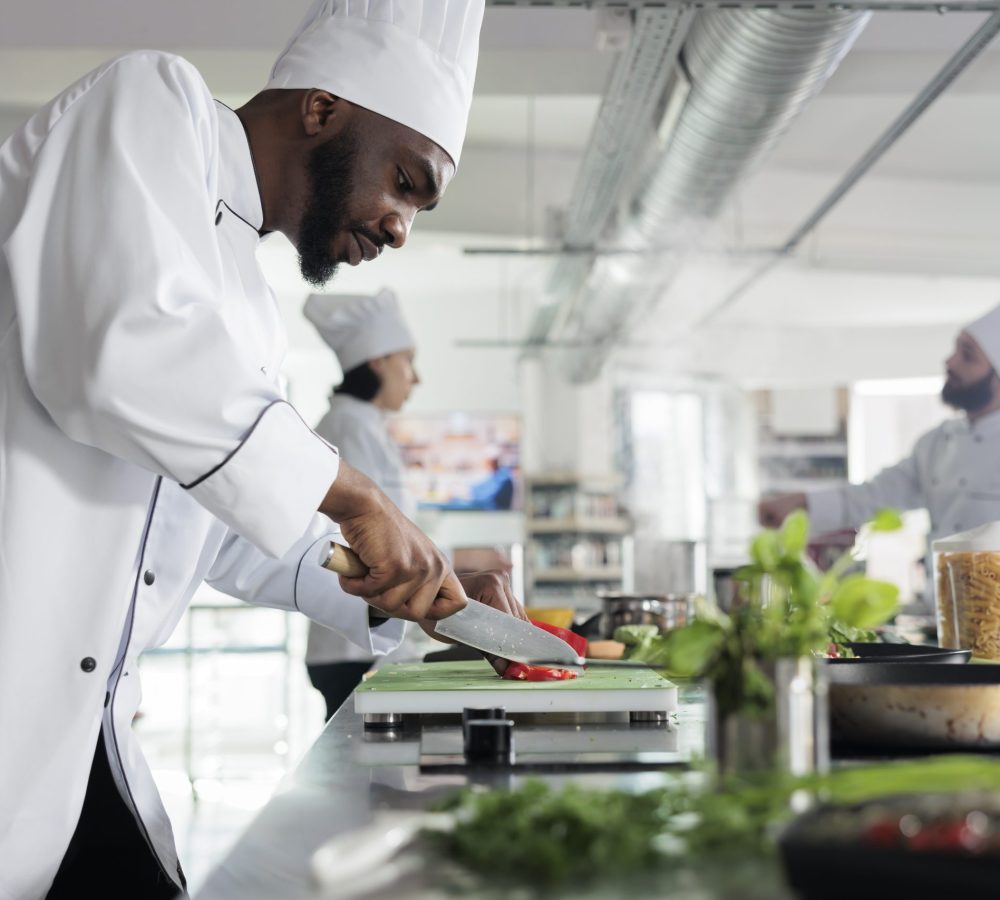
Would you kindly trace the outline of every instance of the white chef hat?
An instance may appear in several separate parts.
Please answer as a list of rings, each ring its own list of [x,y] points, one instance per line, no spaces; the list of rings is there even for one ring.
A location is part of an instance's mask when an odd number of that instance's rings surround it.
[[[267,88],[305,89],[320,88],[413,129],[443,147],[457,167],[464,138],[478,59],[478,42],[485,0],[317,0],[274,65]]]
[[[415,340],[405,320],[397,296],[390,290],[384,288],[374,295],[345,295],[311,294],[303,307],[304,316],[315,326],[326,343],[333,349],[344,372],[348,372],[365,361],[415,347]]]
[[[1000,306],[997,306],[965,327],[965,331],[973,337],[996,371],[1000,374]]]

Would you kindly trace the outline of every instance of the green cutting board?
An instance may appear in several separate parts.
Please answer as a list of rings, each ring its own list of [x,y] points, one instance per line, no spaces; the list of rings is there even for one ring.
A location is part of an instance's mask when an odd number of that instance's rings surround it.
[[[621,711],[636,712],[673,711],[677,704],[677,690],[673,684],[653,670],[637,669],[592,668],[576,679],[556,682],[502,681],[486,661],[410,663],[384,665],[355,690],[355,710],[360,713],[444,713],[461,712],[463,708],[501,706],[509,712],[598,712]]]

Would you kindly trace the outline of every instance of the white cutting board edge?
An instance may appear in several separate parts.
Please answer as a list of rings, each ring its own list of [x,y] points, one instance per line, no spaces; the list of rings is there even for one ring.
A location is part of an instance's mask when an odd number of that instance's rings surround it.
[[[663,688],[625,689],[577,691],[535,689],[531,690],[500,690],[496,689],[443,691],[370,691],[355,693],[354,709],[356,713],[438,714],[461,713],[464,708],[482,708],[501,707],[510,713],[559,712],[670,712],[677,710],[678,694],[676,686],[670,685]]]

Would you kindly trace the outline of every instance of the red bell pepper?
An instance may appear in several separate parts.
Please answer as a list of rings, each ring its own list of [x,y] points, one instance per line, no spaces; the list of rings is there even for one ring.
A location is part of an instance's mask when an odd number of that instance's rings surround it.
[[[577,673],[571,670],[542,666],[534,666],[516,662],[510,662],[504,672],[502,678],[510,680],[533,681],[531,682],[569,680],[577,677]]]
[[[560,668],[545,666],[534,666],[510,661],[502,677],[508,680],[535,681],[557,681],[573,679],[577,677],[577,672]],[[539,621],[531,620],[534,625],[558,637],[570,645],[578,656],[584,656],[587,645],[587,640],[571,631]]]
[[[586,655],[587,643],[587,639],[570,630],[532,619],[531,622],[536,626],[561,639],[572,647],[575,653],[581,657]]]

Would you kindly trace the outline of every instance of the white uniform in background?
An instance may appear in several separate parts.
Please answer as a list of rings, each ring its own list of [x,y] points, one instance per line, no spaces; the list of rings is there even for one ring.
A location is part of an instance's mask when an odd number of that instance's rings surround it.
[[[280,315],[255,259],[263,215],[248,142],[237,116],[212,100],[203,79],[189,63],[167,54],[142,51],[105,64],[55,98],[0,147],[0,620],[0,899],[44,897],[79,817],[99,728],[103,728],[114,779],[168,874],[178,871],[170,825],[130,728],[140,697],[137,656],[167,639],[201,581],[257,604],[304,611],[337,627],[372,656],[397,645],[403,624],[393,620],[369,632],[367,604],[340,592],[337,578],[311,562],[336,527],[315,512],[338,470],[338,456],[281,397],[276,379],[285,347]]]
[[[408,518],[413,519],[416,513],[416,502],[405,483],[405,471],[399,448],[388,433],[387,414],[373,404],[348,395],[331,396],[329,411],[316,427],[316,432],[328,440],[336,442],[341,455],[350,464],[372,479],[403,512]],[[364,649],[335,631],[313,622],[309,629],[306,658],[308,664],[368,660],[373,656]],[[420,660],[425,653],[447,646],[427,637],[420,627],[408,626],[406,639],[400,647],[387,656],[380,657],[377,663]]]
[[[885,506],[903,509],[928,508],[932,525],[930,540],[969,529],[988,522],[1000,520],[1000,412],[993,412],[971,423],[965,416],[946,421],[920,438],[909,457],[886,469],[864,484],[846,485],[806,494],[812,532],[818,534],[859,525]]]

